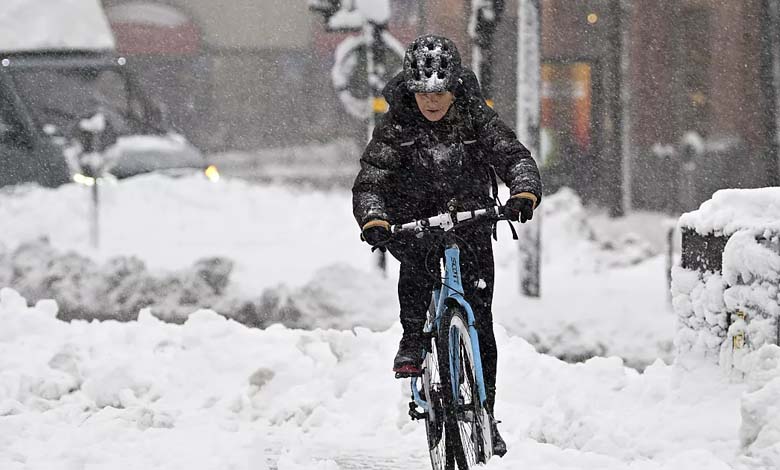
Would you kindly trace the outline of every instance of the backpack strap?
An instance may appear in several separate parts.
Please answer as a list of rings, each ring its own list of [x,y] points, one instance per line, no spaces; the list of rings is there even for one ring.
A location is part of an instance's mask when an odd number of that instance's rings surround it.
[[[498,195],[498,189],[497,174],[495,169],[493,165],[488,165],[488,172],[491,183],[491,196],[493,200],[497,205],[501,206],[501,204]]]
[[[488,172],[491,182],[492,199],[497,206],[504,207],[500,200],[498,196],[498,184],[497,179],[498,179],[496,171],[493,165],[488,165]],[[519,240],[517,232],[512,222],[507,219],[506,221],[509,226],[514,240]],[[492,231],[493,238],[497,241],[497,223],[493,224]]]

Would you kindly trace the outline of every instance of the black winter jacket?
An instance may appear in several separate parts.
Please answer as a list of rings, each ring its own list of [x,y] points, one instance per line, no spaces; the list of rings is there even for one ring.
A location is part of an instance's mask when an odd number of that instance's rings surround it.
[[[460,210],[470,210],[492,204],[490,165],[508,186],[512,194],[531,192],[541,201],[542,189],[538,168],[530,153],[517,139],[515,134],[484,101],[475,75],[465,67],[454,92],[456,99],[446,116],[437,122],[430,122],[419,111],[413,95],[405,86],[402,72],[393,78],[384,89],[383,94],[390,106],[389,112],[380,119],[361,158],[361,167],[353,186],[353,213],[361,227],[369,220],[380,218],[394,224],[431,216],[445,211],[450,200],[456,199]]]

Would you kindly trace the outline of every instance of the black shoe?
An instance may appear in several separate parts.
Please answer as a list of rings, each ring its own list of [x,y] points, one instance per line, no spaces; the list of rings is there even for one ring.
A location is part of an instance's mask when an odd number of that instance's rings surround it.
[[[506,444],[499,432],[497,426],[498,421],[492,418],[491,423],[491,430],[493,449],[493,454],[502,457],[507,453],[507,449]]]
[[[397,378],[409,377],[420,375],[424,349],[423,341],[421,335],[416,335],[404,334],[401,339],[398,351],[394,359],[393,368]]]

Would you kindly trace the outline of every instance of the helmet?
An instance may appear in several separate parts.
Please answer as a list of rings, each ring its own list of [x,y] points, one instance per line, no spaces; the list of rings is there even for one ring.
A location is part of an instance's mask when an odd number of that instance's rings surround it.
[[[410,44],[405,53],[403,67],[405,82],[409,90],[415,93],[425,93],[451,91],[454,87],[460,75],[461,69],[461,60],[460,55],[453,41],[444,37],[432,35],[426,35],[417,38]]]

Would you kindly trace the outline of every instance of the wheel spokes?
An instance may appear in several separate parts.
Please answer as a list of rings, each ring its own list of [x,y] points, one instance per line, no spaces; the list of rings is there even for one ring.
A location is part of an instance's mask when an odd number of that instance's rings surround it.
[[[444,409],[440,371],[435,348],[427,356],[423,382],[425,398],[429,405],[429,411],[425,419],[429,450],[433,470],[448,470],[447,437],[444,420]],[[449,462],[451,468],[452,462]]]
[[[481,452],[480,439],[481,404],[479,402],[477,387],[474,377],[475,372],[471,358],[471,345],[466,342],[468,336],[459,335],[458,348],[458,376],[459,382],[457,386],[458,394],[458,409],[457,418],[461,444],[469,467],[477,464]]]

